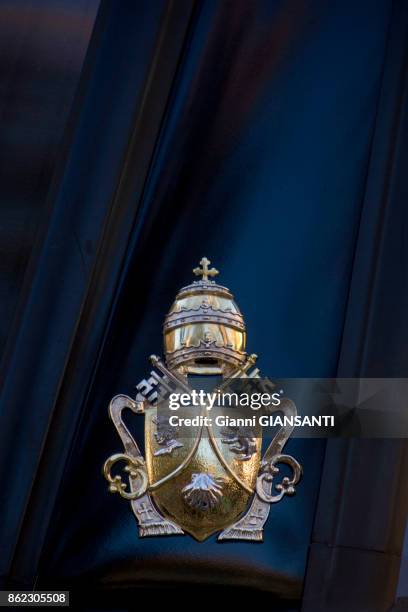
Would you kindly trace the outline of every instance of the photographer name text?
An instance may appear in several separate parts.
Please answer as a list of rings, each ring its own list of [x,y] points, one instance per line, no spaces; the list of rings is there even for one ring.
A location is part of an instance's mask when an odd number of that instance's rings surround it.
[[[173,427],[210,427],[214,425],[221,427],[255,427],[258,425],[262,427],[318,427],[318,428],[335,426],[333,415],[321,415],[317,416],[299,415],[294,416],[278,415],[255,415],[248,417],[231,417],[227,415],[218,415],[214,418],[206,415],[198,415],[190,417],[181,417],[177,415],[170,415],[168,421],[169,425]]]

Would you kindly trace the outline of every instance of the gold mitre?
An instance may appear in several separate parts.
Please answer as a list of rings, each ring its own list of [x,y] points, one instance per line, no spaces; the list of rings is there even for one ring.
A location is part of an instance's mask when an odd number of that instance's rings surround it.
[[[243,317],[230,290],[210,279],[220,273],[214,268],[209,268],[210,261],[205,257],[200,260],[201,267],[194,268],[193,273],[202,278],[181,289],[178,293],[172,306],[164,321],[164,349],[167,366],[170,370],[175,369],[184,374],[222,374],[227,376],[233,371],[243,365],[246,359],[246,330]]]

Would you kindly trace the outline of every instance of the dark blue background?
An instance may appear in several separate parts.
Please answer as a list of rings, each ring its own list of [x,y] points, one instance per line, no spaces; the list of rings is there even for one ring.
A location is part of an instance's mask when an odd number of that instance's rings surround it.
[[[171,581],[253,585],[297,598],[302,587],[325,447],[318,441],[291,441],[287,448],[304,466],[305,475],[296,496],[272,508],[263,544],[196,542],[189,537],[139,541],[135,522],[127,503],[108,494],[100,472],[104,459],[121,447],[107,416],[108,401],[119,392],[134,394],[134,385],[149,372],[148,354],[161,351],[163,319],[178,288],[191,281],[191,270],[204,254],[222,271],[219,280],[233,290],[247,322],[249,351],[258,353],[263,374],[272,377],[311,377],[404,375],[407,331],[403,307],[407,300],[406,281],[397,264],[406,256],[406,215],[401,198],[380,199],[397,164],[393,146],[406,140],[397,134],[394,106],[403,106],[398,91],[384,101],[384,90],[399,77],[389,73],[389,48],[396,30],[396,72],[402,71],[405,43],[397,24],[408,23],[405,12],[389,1],[229,1],[178,2],[178,10],[164,2],[102,2],[53,183],[38,248],[33,253],[20,306],[3,365],[0,463],[4,505],[1,574],[30,585],[37,575],[39,584],[132,584]],[[394,321],[392,350],[387,344],[391,317]],[[385,300],[381,280],[392,275]],[[7,478],[9,464],[18,466],[13,478]],[[372,261],[384,262],[373,273]]]
[[[123,582],[129,574],[137,580],[210,581],[265,586],[269,580],[279,593],[302,584],[318,486],[323,442],[292,441],[287,448],[303,463],[305,475],[295,499],[287,499],[272,509],[263,547],[246,543],[216,543],[215,537],[200,545],[190,538],[140,540],[128,505],[108,495],[99,473],[103,460],[121,447],[107,418],[107,403],[116,392],[134,393],[132,386],[148,373],[150,352],[161,352],[161,322],[178,288],[192,279],[191,269],[204,254],[221,270],[220,280],[235,293],[248,325],[248,349],[260,355],[260,365],[265,375],[290,376],[335,376],[339,352],[385,51],[389,3],[203,2],[194,20],[172,92],[131,241],[126,274],[62,491],[62,506],[43,571],[61,576],[91,575]],[[135,37],[136,23],[132,23],[131,12],[123,7],[112,12],[110,46],[127,35]],[[130,12],[125,30],[116,25]]]

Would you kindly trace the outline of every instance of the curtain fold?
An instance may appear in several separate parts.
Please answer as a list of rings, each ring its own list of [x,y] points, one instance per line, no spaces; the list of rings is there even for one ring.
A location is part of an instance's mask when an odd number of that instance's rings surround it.
[[[161,352],[163,319],[178,289],[191,281],[191,270],[204,255],[221,271],[220,282],[231,288],[244,315],[248,332],[248,351],[259,353],[262,373],[270,377],[334,377],[339,370],[339,356],[353,335],[348,330],[351,289],[370,264],[361,251],[361,224],[367,222],[367,177],[386,172],[390,161],[387,154],[373,166],[372,148],[381,115],[390,112],[379,105],[392,5],[387,0],[352,2],[295,1],[149,3],[103,2],[83,76],[63,172],[56,185],[54,207],[23,322],[2,393],[9,408],[3,417],[11,448],[20,466],[32,466],[19,484],[10,483],[6,508],[12,529],[7,536],[3,572],[18,583],[48,585],[114,587],[177,584],[255,587],[295,601],[301,597],[325,451],[322,440],[291,440],[287,448],[305,467],[296,497],[273,507],[262,546],[243,542],[218,544],[213,537],[200,545],[188,537],[138,540],[136,524],[127,504],[108,494],[100,472],[104,459],[121,447],[107,416],[108,401],[117,393],[134,394],[134,385],[150,372],[148,355]],[[383,261],[387,270],[402,253],[398,248]],[[135,419],[131,426],[140,440],[143,425]],[[18,443],[11,444],[11,433],[20,421]],[[377,319],[385,343],[387,325]],[[35,445],[24,446],[35,432]],[[16,404],[21,411],[17,417],[10,408]]]
[[[220,280],[232,289],[247,321],[249,350],[259,354],[262,371],[269,376],[331,376],[336,373],[385,53],[390,5],[381,2],[371,14],[370,28],[366,28],[367,4],[300,4],[294,12],[287,2],[227,3],[203,2],[195,14],[175,78],[132,233],[120,291],[66,475],[56,521],[43,568],[44,576],[77,584],[91,579],[96,584],[120,585],[168,580],[178,582],[198,581],[253,586],[271,590],[284,597],[300,598],[314,513],[324,446],[320,441],[291,441],[287,448],[304,463],[305,475],[295,500],[273,507],[262,548],[244,542],[219,546],[213,538],[199,545],[189,537],[138,541],[133,517],[126,505],[106,496],[99,474],[104,459],[119,445],[105,414],[110,397],[119,392],[132,393],[133,385],[149,373],[147,356],[162,349],[161,323],[178,288],[191,280],[191,269],[204,254],[221,270]],[[68,500],[75,497],[82,500],[80,512],[73,517]],[[134,422],[135,431],[141,436],[140,424]]]

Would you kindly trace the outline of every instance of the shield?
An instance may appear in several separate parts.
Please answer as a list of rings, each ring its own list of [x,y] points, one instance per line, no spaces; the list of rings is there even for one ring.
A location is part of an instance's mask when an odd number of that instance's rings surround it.
[[[150,494],[161,513],[170,520],[174,521],[184,530],[200,541],[232,524],[247,508],[256,484],[257,475],[259,470],[262,440],[259,424],[252,427],[217,425],[211,417],[211,424],[178,429],[169,425],[167,416],[159,409],[151,407],[145,412],[145,450]],[[183,418],[197,416],[197,408],[190,407],[184,409],[182,413]]]

